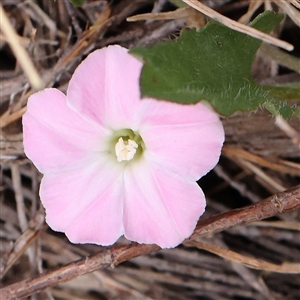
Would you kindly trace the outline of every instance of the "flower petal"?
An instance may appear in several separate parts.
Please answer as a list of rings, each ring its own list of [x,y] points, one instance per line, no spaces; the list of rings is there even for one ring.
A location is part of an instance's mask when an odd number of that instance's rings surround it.
[[[132,56],[128,54],[128,50],[119,46],[113,45],[93,52],[80,64],[74,73],[68,87],[67,96],[69,105],[76,111],[87,118],[97,123],[101,123],[114,129],[127,128],[136,129],[131,126],[134,122],[136,108],[140,100],[139,83],[139,79],[142,63]]]
[[[150,100],[145,100],[149,102],[147,112],[143,115],[141,128],[139,132],[145,144],[146,149],[144,152],[145,159],[156,163],[190,180],[197,180],[204,175],[214,167],[218,161],[224,140],[224,132],[222,124],[217,115],[211,109],[200,103],[196,105],[181,105],[163,102],[163,101],[153,105]]]
[[[100,146],[104,138],[108,133],[100,126],[88,123],[68,107],[66,103],[66,96],[57,89],[46,89],[31,96],[28,102],[27,111],[23,117],[24,148],[26,154],[35,164],[42,173],[52,170],[64,168],[86,158],[88,152],[99,151],[101,150]]]
[[[131,240],[141,243],[155,243],[163,248],[175,247],[192,234],[200,215],[204,212],[205,206],[205,198],[202,191],[196,183],[185,179],[173,173],[165,171],[163,167],[158,166],[154,164],[148,164],[141,160],[139,163],[129,165],[125,170],[124,179],[125,194],[124,219],[125,237]]]
[[[96,163],[87,162],[71,170],[66,170],[55,173],[46,174],[41,182],[40,194],[42,202],[46,210],[46,221],[53,230],[64,232],[73,243],[94,243],[104,245],[109,245],[115,242],[123,233],[123,225],[122,221],[123,207],[123,200],[121,192],[122,184],[122,173],[117,164],[112,164],[103,157],[99,159]]]

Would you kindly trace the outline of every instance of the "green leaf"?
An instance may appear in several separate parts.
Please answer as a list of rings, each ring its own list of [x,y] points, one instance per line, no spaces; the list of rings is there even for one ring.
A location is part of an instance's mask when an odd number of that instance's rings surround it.
[[[273,96],[280,99],[299,99],[300,101],[300,82],[295,82],[291,83],[288,83],[283,85],[269,86],[264,87],[269,90],[272,95]]]
[[[235,31],[217,22],[212,22],[200,31],[190,30],[183,30],[180,37],[176,40],[158,44],[150,48],[140,47],[132,49],[131,53],[143,59],[144,65],[140,81],[142,96],[147,96],[185,104],[197,103],[202,100],[210,102],[217,111],[226,116],[238,111],[254,110],[265,103],[269,103],[270,110],[275,113],[290,115],[291,110],[287,109],[287,103],[282,104],[275,94],[273,95],[269,87],[262,86],[256,83],[251,75],[251,67],[256,52],[262,41]],[[269,32],[277,26],[283,18],[283,14],[267,11],[260,15],[252,22],[251,26],[264,32]]]
[[[290,83],[273,86],[269,86],[265,87],[269,90],[270,94],[274,97],[273,100],[268,100],[262,105],[267,109],[274,115],[281,115],[283,118],[288,119],[294,114],[300,119],[300,107],[295,107],[297,106],[292,107],[287,103],[278,99],[286,99],[286,100],[290,99],[295,100],[300,99],[300,82],[293,82],[295,83]],[[272,97],[267,97],[270,98]]]
[[[297,108],[293,108],[285,102],[277,99],[275,99],[273,100],[264,102],[263,105],[266,109],[274,115],[280,115],[284,118],[286,119],[290,119],[293,114],[295,113],[296,109]]]
[[[70,0],[71,3],[75,6],[82,6],[85,1],[86,0]]]
[[[180,8],[185,7],[189,6],[188,5],[182,1],[180,0],[169,0],[169,2],[170,2],[174,5]]]

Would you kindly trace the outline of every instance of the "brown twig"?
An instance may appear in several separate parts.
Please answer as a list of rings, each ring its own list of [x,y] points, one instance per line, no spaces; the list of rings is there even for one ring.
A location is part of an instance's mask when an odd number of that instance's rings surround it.
[[[116,245],[90,256],[69,264],[49,273],[44,273],[34,279],[30,279],[16,283],[0,289],[1,299],[6,300],[13,298],[21,298],[43,290],[43,289],[54,286],[62,282],[68,281],[77,277],[94,271],[98,269],[105,269],[109,267],[113,267],[127,260],[161,250],[157,245],[148,245],[133,243],[132,244],[120,246]],[[216,233],[238,225],[245,224],[267,218],[296,209],[300,207],[300,185],[295,187],[284,192],[279,193],[268,198],[253,205],[223,213],[204,220],[200,220],[192,236],[183,243],[189,245],[190,241],[197,240],[202,237]]]
[[[239,225],[246,224],[275,216],[279,214],[300,208],[300,185],[297,185],[296,187],[274,195],[257,203],[245,207],[240,209],[237,209],[214,216],[204,220],[199,221],[194,232],[190,238],[185,241],[193,240],[201,237],[223,231],[232,227]]]

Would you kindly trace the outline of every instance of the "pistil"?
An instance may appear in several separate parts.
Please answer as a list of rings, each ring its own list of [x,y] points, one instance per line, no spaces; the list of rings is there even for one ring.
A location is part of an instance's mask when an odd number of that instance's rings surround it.
[[[122,137],[121,136],[115,146],[115,151],[117,159],[118,162],[127,161],[129,161],[133,159],[136,153],[138,146],[138,144],[133,140],[129,139],[124,141]]]

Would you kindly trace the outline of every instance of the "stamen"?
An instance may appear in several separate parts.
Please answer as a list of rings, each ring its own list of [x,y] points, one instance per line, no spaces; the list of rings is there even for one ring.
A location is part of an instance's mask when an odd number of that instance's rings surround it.
[[[118,162],[127,161],[128,161],[132,160],[135,155],[136,152],[138,147],[138,144],[134,141],[130,139],[129,139],[126,141],[125,142],[121,136],[115,146],[115,151],[117,159]]]

